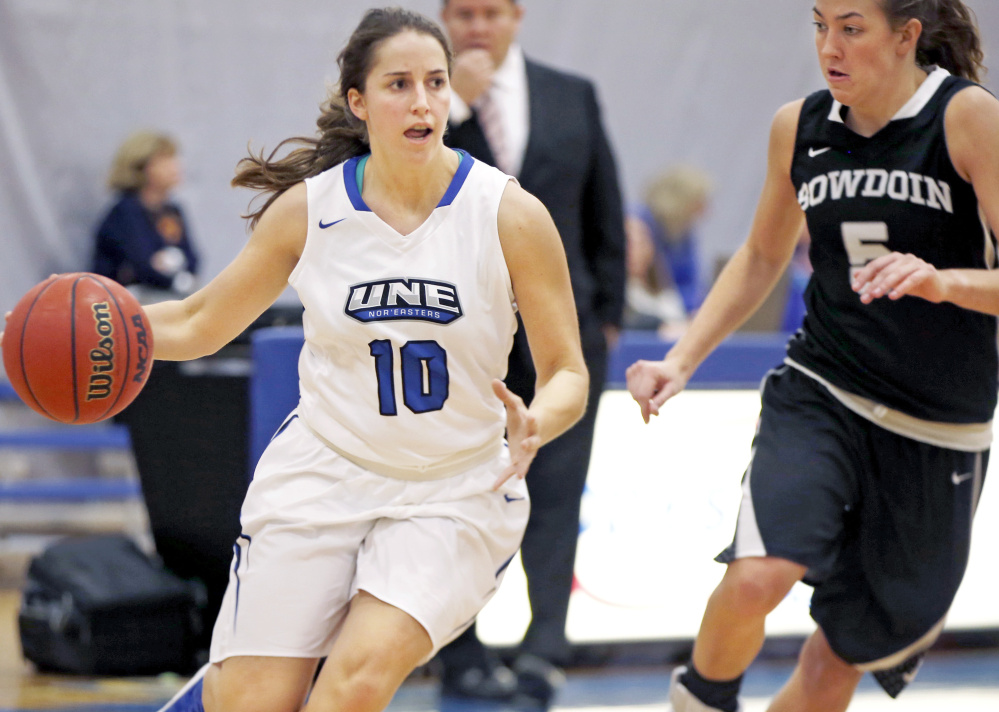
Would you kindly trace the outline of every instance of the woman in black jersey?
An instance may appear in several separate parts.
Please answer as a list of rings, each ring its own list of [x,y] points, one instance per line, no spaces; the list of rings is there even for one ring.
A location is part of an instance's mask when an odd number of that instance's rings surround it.
[[[815,0],[815,46],[828,89],[781,107],[772,123],[766,180],[749,237],[726,267],[685,336],[659,362],[639,361],[628,369],[628,385],[645,421],[682,388],[705,357],[761,304],[790,259],[804,219],[809,226],[814,274],[806,291],[807,315],[802,329],[790,340],[786,362],[766,376],[762,388],[762,410],[733,544],[717,558],[729,567],[709,600],[689,665],[675,670],[670,697],[675,711],[737,710],[741,677],[764,643],[764,620],[799,579],[814,586],[811,611],[819,629],[805,642],[796,669],[769,709],[830,712],[846,709],[863,671],[870,671],[893,697],[912,679],[924,652],[938,635],[967,564],[971,523],[987,464],[997,392],[996,317],[999,313],[999,288],[992,225],[999,225],[999,101],[976,84],[983,56],[973,15],[960,0]]]

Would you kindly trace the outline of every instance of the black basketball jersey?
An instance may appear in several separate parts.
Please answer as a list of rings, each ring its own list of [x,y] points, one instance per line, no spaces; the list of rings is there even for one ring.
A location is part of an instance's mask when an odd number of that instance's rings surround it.
[[[787,356],[841,388],[917,418],[952,423],[983,423],[991,420],[996,409],[998,367],[996,318],[947,303],[935,304],[909,295],[893,302],[884,296],[865,306],[851,289],[852,273],[876,257],[891,252],[911,253],[940,269],[996,267],[995,238],[983,221],[974,189],[953,168],[945,141],[944,116],[950,98],[973,83],[938,69],[930,74],[910,101],[890,123],[869,139],[854,132],[842,121],[849,109],[835,101],[829,91],[820,91],[805,99],[799,120],[791,176],[811,234],[810,258],[815,271],[805,293],[807,312],[802,329],[790,340]]]

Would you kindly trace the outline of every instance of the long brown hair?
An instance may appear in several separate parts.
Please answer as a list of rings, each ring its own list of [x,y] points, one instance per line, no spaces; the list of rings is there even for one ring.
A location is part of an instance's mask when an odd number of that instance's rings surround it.
[[[923,66],[939,65],[953,74],[977,82],[985,75],[984,56],[975,15],[961,0],[880,0],[884,12],[893,27],[899,27],[911,19],[918,19],[923,27],[917,48],[917,63]]]
[[[242,216],[249,219],[251,229],[266,210],[283,192],[304,179],[317,175],[350,158],[368,152],[367,126],[348,109],[347,96],[351,88],[364,92],[367,77],[375,60],[375,54],[384,41],[406,30],[429,35],[438,41],[444,50],[450,74],[452,55],[450,44],[438,25],[419,13],[399,8],[384,8],[368,10],[337,58],[340,80],[320,106],[321,112],[317,122],[317,137],[295,137],[283,140],[266,156],[252,153],[237,164],[236,173],[230,184],[235,187],[247,187],[261,192],[255,198],[267,196],[263,206]],[[282,158],[276,157],[285,145],[299,145]]]

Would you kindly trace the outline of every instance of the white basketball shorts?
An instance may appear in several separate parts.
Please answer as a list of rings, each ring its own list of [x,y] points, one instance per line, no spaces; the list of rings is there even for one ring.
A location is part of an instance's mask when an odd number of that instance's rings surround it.
[[[328,654],[343,622],[350,600],[360,589],[408,613],[426,629],[436,651],[463,631],[497,590],[507,566],[520,546],[530,510],[525,482],[513,477],[495,492],[490,488],[509,462],[509,451],[504,447],[499,458],[450,477],[429,481],[410,481],[378,475],[355,464],[325,446],[300,419],[294,416],[263,453],[241,510],[241,532],[236,543],[228,588],[214,629],[210,653],[212,663],[234,656],[322,657]]]

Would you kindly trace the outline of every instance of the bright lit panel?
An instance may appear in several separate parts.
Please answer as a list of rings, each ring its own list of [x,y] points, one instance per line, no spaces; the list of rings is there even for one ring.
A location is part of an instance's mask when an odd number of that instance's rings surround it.
[[[571,598],[567,634],[574,643],[694,638],[707,600],[725,569],[712,558],[731,542],[741,494],[740,481],[748,459],[760,405],[758,391],[687,390],[675,397],[649,425],[643,425],[638,408],[626,391],[606,391],[600,401],[593,454],[582,509],[581,531],[576,564],[577,587]],[[999,575],[987,557],[987,542],[999,540],[999,494],[994,483],[986,487],[979,509],[968,572],[948,620],[948,628],[999,627],[999,610],[994,601]],[[511,565],[500,591],[479,617],[479,636],[490,645],[513,645],[521,639],[529,619],[525,580],[519,561]],[[807,612],[811,589],[800,583],[768,619],[768,634],[807,634],[815,628]]]

